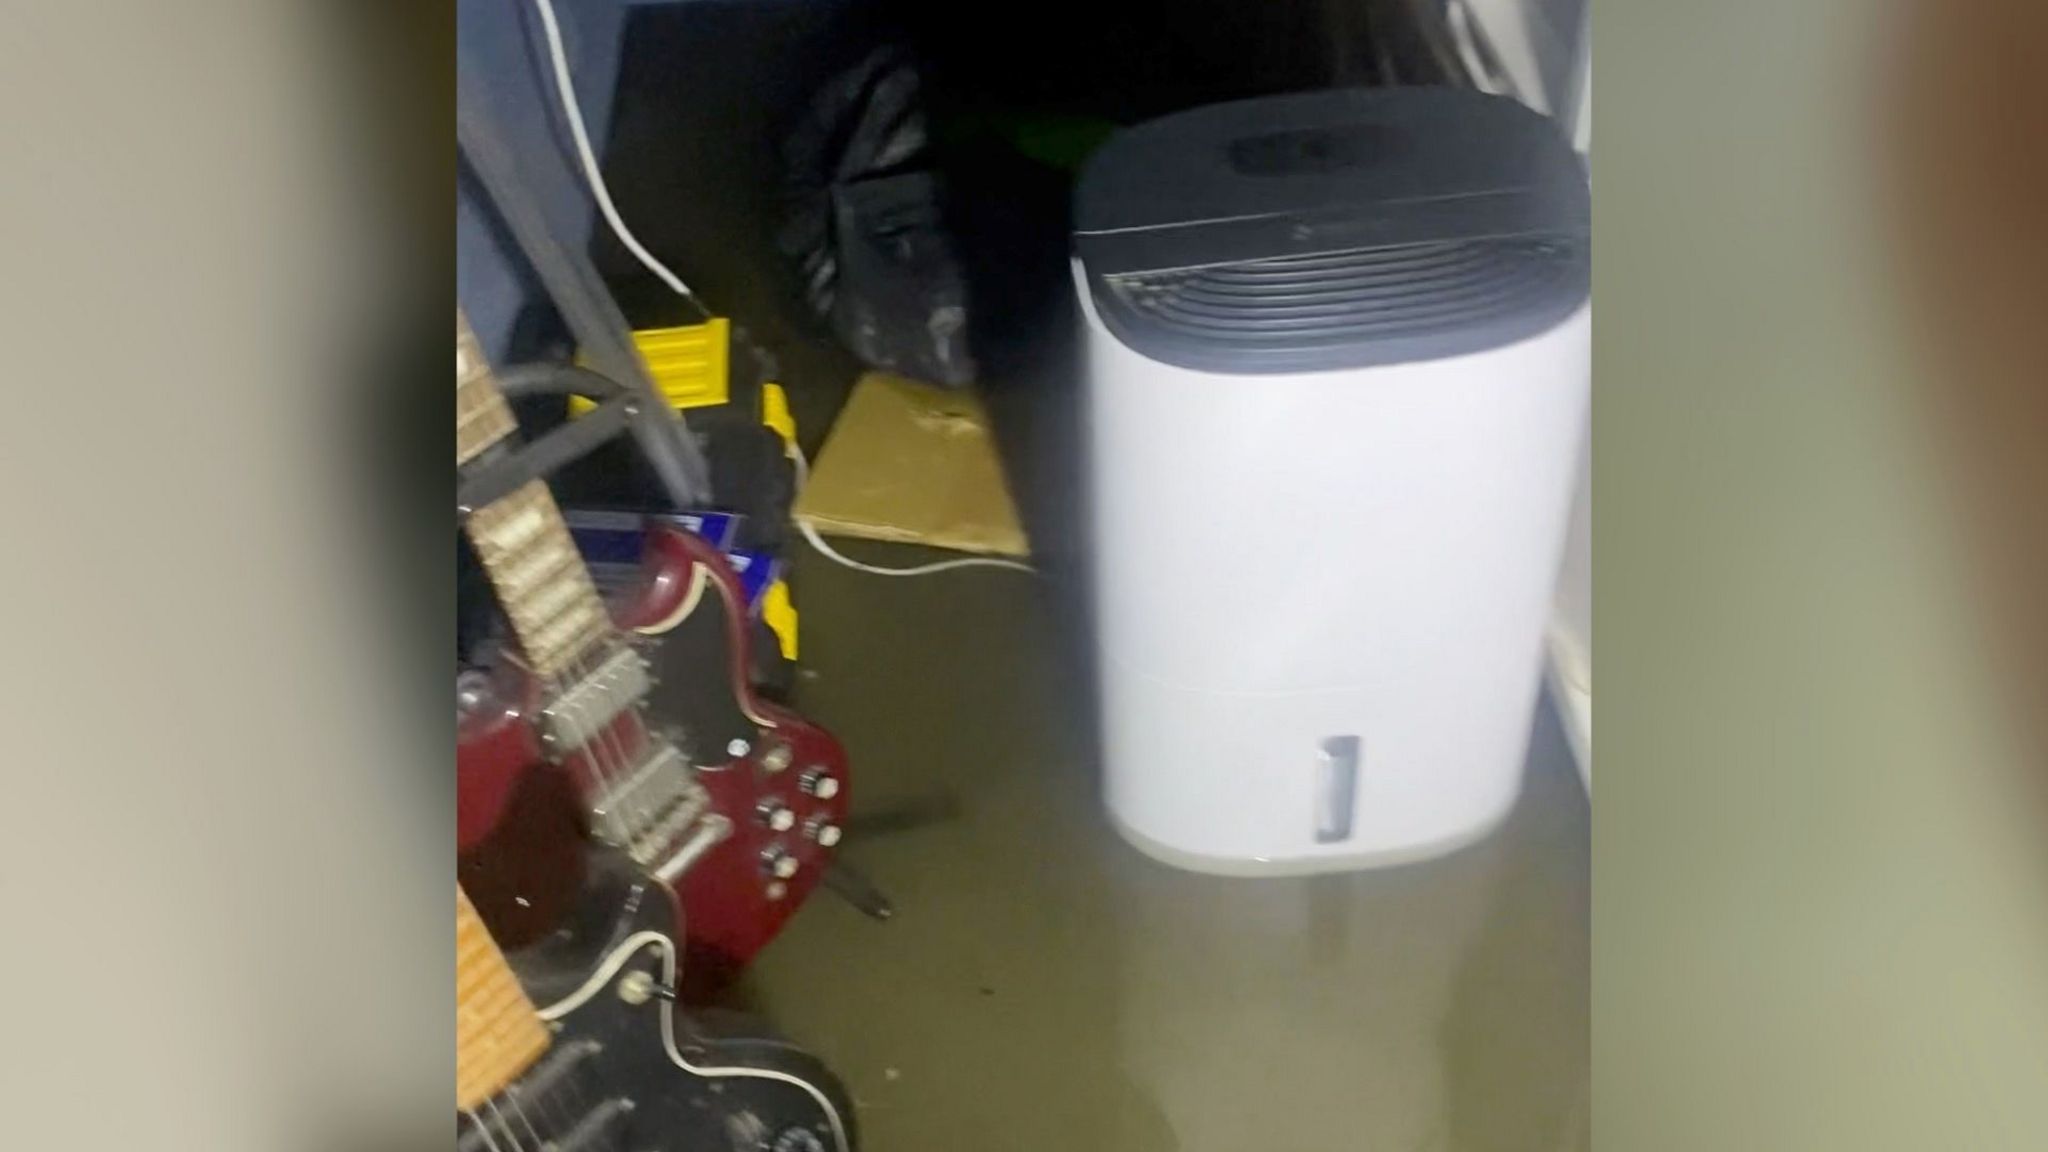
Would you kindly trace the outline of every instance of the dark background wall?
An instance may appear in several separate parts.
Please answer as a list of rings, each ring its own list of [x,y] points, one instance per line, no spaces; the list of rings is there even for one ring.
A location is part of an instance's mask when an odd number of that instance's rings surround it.
[[[772,329],[787,300],[768,261],[779,191],[778,146],[812,90],[883,42],[910,45],[924,68],[933,105],[941,114],[1018,110],[1134,120],[1213,100],[1372,78],[1379,66],[1370,40],[1378,0],[1285,0],[1248,4],[1223,0],[1055,0],[1027,5],[963,5],[880,0],[700,0],[635,4],[620,0],[556,0],[580,96],[622,211],[652,249],[673,261],[717,306]],[[458,0],[460,49],[487,74],[500,119],[533,146],[530,162],[570,166],[573,157],[554,99],[531,0]],[[460,292],[488,341],[501,350],[518,302],[529,294],[519,262],[508,258],[465,186],[458,189]],[[635,311],[661,311],[659,294],[642,290],[638,267],[607,237],[597,237],[594,250]],[[590,236],[595,218],[586,202],[549,205],[568,233]]]
[[[614,198],[638,237],[718,310],[749,330],[777,357],[806,438],[814,448],[859,369],[803,305],[794,271],[774,242],[786,210],[783,142],[820,84],[884,44],[903,46],[918,60],[950,197],[947,211],[971,266],[978,356],[995,371],[989,387],[1044,371],[1011,355],[1055,326],[1065,248],[1065,203],[1070,172],[1022,157],[1000,127],[1027,118],[1123,124],[1206,102],[1334,84],[1381,82],[1398,52],[1410,0],[1053,0],[1025,5],[969,5],[891,0],[699,0],[638,4],[617,0],[557,0],[578,85]],[[458,0],[461,48],[487,71],[499,115],[531,146],[523,160],[573,169],[573,158],[554,97],[531,0]],[[494,353],[524,355],[562,337],[527,276],[464,189],[458,188],[459,293]],[[566,235],[582,237],[635,325],[685,322],[694,316],[625,252],[596,219],[586,198],[549,206]]]

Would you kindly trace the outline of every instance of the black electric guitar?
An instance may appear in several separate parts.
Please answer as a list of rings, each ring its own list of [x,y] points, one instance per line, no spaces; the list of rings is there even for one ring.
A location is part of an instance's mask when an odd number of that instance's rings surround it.
[[[672,1002],[677,950],[662,921],[665,901],[646,901],[646,928],[629,936],[600,964],[580,991],[542,1013],[536,1010],[477,913],[458,886],[456,918],[457,1152],[856,1152],[853,1106],[839,1082],[816,1057],[735,1016],[720,1023],[682,1011]]]

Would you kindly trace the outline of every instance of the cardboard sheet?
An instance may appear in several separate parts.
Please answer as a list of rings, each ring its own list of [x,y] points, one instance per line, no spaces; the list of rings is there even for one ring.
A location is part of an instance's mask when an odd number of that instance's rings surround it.
[[[794,507],[794,515],[824,534],[918,544],[973,553],[1027,558],[1030,551],[990,431],[986,410],[971,392],[942,389],[874,371],[860,378],[812,468],[810,480]]]

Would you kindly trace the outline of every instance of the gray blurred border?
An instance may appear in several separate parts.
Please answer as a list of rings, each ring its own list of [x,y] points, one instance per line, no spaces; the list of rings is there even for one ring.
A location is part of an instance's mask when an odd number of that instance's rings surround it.
[[[2048,958],[2022,778],[1986,658],[1973,568],[1928,402],[1944,367],[1914,341],[1912,298],[1895,257],[1897,220],[1883,181],[1898,85],[1899,7],[1834,1],[1793,4],[1721,2],[1596,5],[1595,543],[1601,754],[1595,810],[1594,1147],[1621,1150],[2039,1148],[2048,1128]]]

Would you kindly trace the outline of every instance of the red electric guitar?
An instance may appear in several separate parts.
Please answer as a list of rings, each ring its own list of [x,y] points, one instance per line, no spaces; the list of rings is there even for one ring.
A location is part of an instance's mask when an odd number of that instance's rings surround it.
[[[630,931],[642,900],[674,902],[686,935],[685,992],[700,995],[717,987],[773,938],[822,877],[844,822],[848,801],[846,756],[834,738],[790,711],[759,699],[748,684],[744,592],[722,554],[699,538],[667,527],[650,533],[645,579],[618,603],[602,602],[546,485],[538,479],[467,515],[464,528],[509,625],[513,646],[458,677],[457,832],[459,879],[537,1002],[568,993]],[[487,467],[516,442],[516,423],[470,330],[457,313],[457,464],[459,469]],[[642,709],[665,722],[659,732],[646,722]]]

